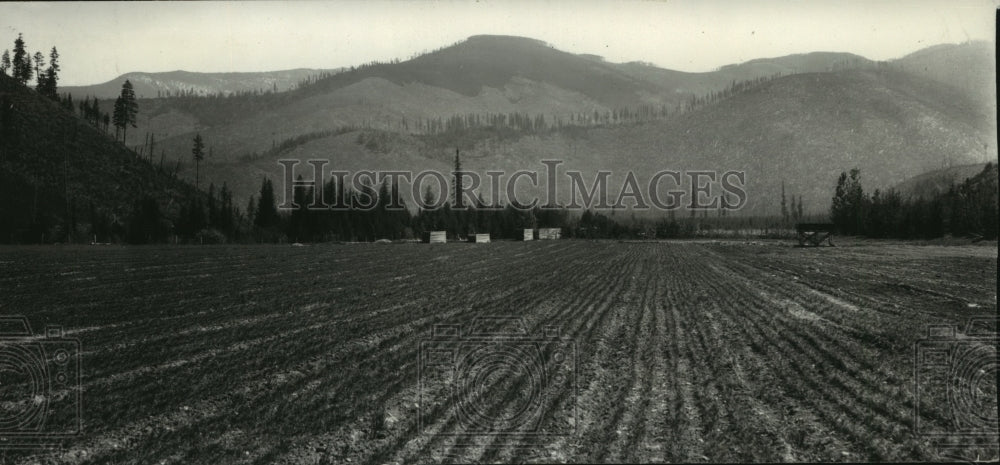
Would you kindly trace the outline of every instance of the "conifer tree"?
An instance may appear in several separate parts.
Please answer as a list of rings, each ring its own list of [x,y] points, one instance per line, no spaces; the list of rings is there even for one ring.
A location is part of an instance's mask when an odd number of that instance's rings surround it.
[[[57,90],[58,74],[60,70],[58,62],[59,55],[55,46],[51,48],[49,59],[49,65],[45,72],[38,71],[39,75],[38,81],[39,85],[38,91],[43,95],[48,97],[56,101],[59,99]],[[40,53],[38,53],[35,58],[37,60]]]
[[[19,34],[15,41],[14,54],[11,65],[13,69],[12,76],[23,85],[27,85],[27,82],[31,79],[32,75],[31,59],[26,50],[22,34]]]
[[[127,79],[123,84],[120,94],[115,103],[113,120],[116,127],[122,129],[122,138],[123,144],[126,140],[126,132],[128,126],[136,127],[137,120],[138,106],[132,84]]]
[[[36,78],[36,91],[41,93],[45,85],[45,74],[43,71],[43,67],[45,66],[45,62],[44,55],[40,52],[36,52],[33,57],[34,63],[34,71]]]
[[[204,143],[202,138],[198,132],[193,140],[192,156],[196,166],[196,190],[199,186],[200,166],[200,162],[203,161],[205,156],[204,151]]]
[[[7,71],[11,68],[11,62],[10,55],[8,50],[4,50],[1,58],[0,56],[0,74],[7,75]]]
[[[782,182],[781,189],[781,212],[782,220],[786,223],[788,222],[788,218],[789,214],[786,203],[786,196],[784,182]]]

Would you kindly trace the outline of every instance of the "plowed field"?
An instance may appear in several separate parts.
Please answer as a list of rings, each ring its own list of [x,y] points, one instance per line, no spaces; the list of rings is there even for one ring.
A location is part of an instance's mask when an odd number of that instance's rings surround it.
[[[35,332],[56,323],[80,341],[80,431],[59,450],[0,451],[2,463],[255,463],[600,462],[863,461],[933,460],[942,454],[973,459],[996,458],[997,437],[980,434],[996,427],[996,338],[946,334],[925,344],[930,325],[956,325],[996,315],[997,248],[870,244],[800,249],[778,243],[706,242],[621,243],[562,240],[521,243],[175,247],[57,247],[0,249],[0,314],[26,316]],[[929,366],[923,352],[944,346],[948,356],[941,367]],[[25,404],[8,392],[2,403],[6,415],[15,415]],[[962,349],[994,354],[961,366]],[[66,396],[53,387],[41,395]]]

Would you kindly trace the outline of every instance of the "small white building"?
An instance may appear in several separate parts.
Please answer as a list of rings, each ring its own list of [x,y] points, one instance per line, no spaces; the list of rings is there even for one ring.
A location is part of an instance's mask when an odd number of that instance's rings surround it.
[[[446,231],[427,231],[423,233],[422,241],[425,243],[446,243]]]
[[[468,237],[469,242],[478,243],[490,243],[490,234],[486,233],[484,234],[473,234]]]
[[[537,239],[540,240],[561,239],[561,228],[538,228],[537,233]]]

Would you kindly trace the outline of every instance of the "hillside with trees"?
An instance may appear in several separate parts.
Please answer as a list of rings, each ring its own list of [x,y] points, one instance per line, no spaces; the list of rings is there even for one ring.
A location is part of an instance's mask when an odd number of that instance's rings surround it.
[[[160,172],[83,119],[61,105],[27,88],[11,77],[0,75],[0,184],[3,197],[0,227],[0,242],[39,242],[92,240],[95,234],[98,241],[107,241],[115,234],[123,240],[127,234],[125,226],[137,203],[150,198],[165,215],[181,199],[193,195],[194,190],[184,182]]]
[[[69,96],[59,96],[57,84],[59,75],[58,52],[52,46],[47,65],[42,54],[37,52],[29,63],[24,37],[18,36],[10,63],[5,59],[0,79],[0,200],[0,242],[26,243],[50,242],[166,241],[173,233],[181,204],[204,195],[182,180],[159,169],[112,138],[101,112],[86,104],[86,118],[77,115],[77,109]],[[30,86],[32,76],[36,76],[34,90]]]
[[[948,163],[969,163],[997,158],[994,146],[988,144],[995,130],[984,125],[985,117],[976,113],[976,106],[961,94],[928,79],[887,68],[781,76],[721,97],[674,116],[617,123],[613,113],[608,122],[584,127],[569,126],[536,128],[529,117],[523,129],[499,129],[488,124],[468,125],[465,115],[446,125],[457,128],[432,134],[402,134],[391,131],[350,127],[287,141],[244,161],[209,160],[201,166],[203,176],[218,184],[226,181],[243,199],[257,188],[247,180],[282,176],[276,158],[327,159],[332,167],[347,169],[446,169],[454,149],[462,149],[467,168],[481,174],[488,170],[543,169],[540,160],[550,158],[564,159],[563,169],[581,170],[590,181],[597,170],[610,169],[622,172],[632,169],[644,179],[659,170],[717,169],[746,171],[748,187],[747,214],[779,215],[781,182],[809,214],[824,212],[829,198],[829,180],[847,166],[859,166],[874,185],[888,187]],[[181,169],[182,176],[194,178],[194,165]],[[206,138],[208,145],[223,144],[227,142]]]
[[[830,211],[831,219],[841,233],[879,238],[926,239],[939,238],[946,235],[972,238],[976,240],[997,240],[1000,223],[998,212],[998,171],[995,163],[988,163],[977,175],[963,179],[962,183],[951,184],[947,191],[934,194],[928,197],[904,197],[894,189],[866,191],[862,184],[861,170],[856,169],[842,173],[838,179]]]
[[[184,146],[196,130],[211,139],[226,142],[216,147],[220,162],[267,150],[272,144],[307,133],[336,130],[343,127],[358,127],[413,134],[435,130],[457,115],[523,115],[532,121],[542,118],[548,126],[607,124],[620,119],[614,116],[624,114],[661,118],[691,109],[691,105],[754,82],[782,75],[874,65],[852,54],[820,53],[757,60],[705,73],[679,72],[636,63],[620,64],[606,62],[589,55],[577,55],[556,50],[543,42],[527,38],[503,36],[474,36],[468,40],[402,61],[372,62],[323,76],[287,92],[206,97],[194,96],[158,99],[143,103],[139,129],[128,145],[140,144],[147,131],[169,146],[176,141],[176,150]]]
[[[896,191],[904,198],[931,198],[947,191],[953,186],[982,172],[987,163],[974,163],[949,166],[929,171],[907,179],[891,188]]]
[[[840,53],[816,53],[750,61],[706,73],[680,73],[641,63],[613,64],[595,56],[564,53],[532,39],[476,35],[469,40],[403,61],[368,64],[308,78],[288,91],[253,91],[203,96],[182,92],[152,99],[140,99],[132,82],[126,78],[113,99],[57,93],[58,53],[30,55],[22,43],[1,64],[17,76],[5,81],[7,108],[33,107],[32,112],[5,111],[4,130],[20,136],[4,139],[5,152],[15,154],[2,163],[12,195],[58,180],[55,170],[36,175],[32,170],[63,166],[62,197],[46,192],[31,195],[61,208],[16,207],[20,225],[5,233],[12,237],[70,237],[77,228],[79,201],[90,204],[100,183],[78,181],[112,173],[113,202],[95,201],[94,213],[119,225],[118,237],[131,237],[124,227],[141,211],[157,210],[136,224],[158,225],[150,240],[171,236],[178,241],[370,239],[412,237],[429,228],[442,227],[459,236],[479,228],[505,237],[549,214],[535,210],[528,219],[502,213],[462,213],[420,212],[411,204],[406,215],[380,217],[361,212],[319,214],[305,211],[268,213],[283,199],[279,158],[324,159],[331,168],[352,171],[370,169],[450,172],[454,150],[461,150],[464,169],[468,171],[542,169],[541,159],[563,159],[562,169],[580,170],[589,185],[598,170],[613,170],[611,196],[627,171],[635,171],[642,185],[655,171],[705,169],[746,172],[747,205],[738,215],[772,218],[764,227],[785,227],[798,220],[826,214],[830,196],[828,183],[845,166],[857,166],[871,186],[885,188],[942,166],[982,163],[996,158],[994,118],[970,90],[946,84],[948,68],[931,64],[956,62],[976,44],[935,49],[888,63]],[[571,234],[638,235],[653,221],[661,236],[690,234],[694,213],[682,211],[665,219],[662,212],[618,212],[611,210],[573,219],[546,218]],[[111,147],[95,159],[104,171],[89,173],[70,156],[79,137]],[[313,188],[352,198],[363,188],[400,194],[408,185],[352,186],[323,185]],[[122,179],[105,157],[115,154],[142,172]],[[40,223],[37,211],[62,212]],[[535,189],[523,189],[518,194],[541,194],[545,180]],[[23,86],[38,75],[34,92]],[[912,69],[916,57],[925,65],[922,71]],[[700,212],[698,222],[708,222],[708,212]],[[720,217],[717,224],[743,220]],[[143,199],[147,183],[153,200]],[[73,124],[46,125],[63,119]],[[25,150],[41,153],[36,161]]]
[[[877,184],[885,187],[947,164],[983,163],[996,157],[994,118],[971,90],[943,84],[941,78],[910,70],[900,62],[873,62],[851,54],[817,53],[756,60],[707,73],[680,73],[638,63],[612,64],[593,56],[567,54],[530,39],[482,36],[404,61],[367,64],[320,79],[292,91],[263,95],[142,99],[136,128],[128,131],[127,145],[142,152],[154,141],[158,157],[192,183],[198,170],[209,182],[230,184],[239,199],[255,193],[260,176],[278,177],[277,156],[321,157],[331,161],[331,166],[392,165],[404,170],[448,165],[449,153],[458,148],[468,155],[469,167],[476,170],[536,167],[539,159],[557,157],[585,172],[608,168],[650,171],[710,166],[747,171],[755,192],[748,211],[755,214],[777,214],[780,182],[804,202],[808,213],[822,212],[829,194],[822,186],[845,166],[857,165]],[[596,73],[620,90],[613,95],[590,90],[561,71],[563,65],[591,77]],[[212,154],[196,169],[188,154],[194,134],[201,134]],[[962,54],[975,43],[945,49],[935,55]],[[479,76],[488,74],[476,93],[471,90]],[[782,180],[768,174],[790,170]],[[966,73],[960,69],[951,70],[956,77]]]

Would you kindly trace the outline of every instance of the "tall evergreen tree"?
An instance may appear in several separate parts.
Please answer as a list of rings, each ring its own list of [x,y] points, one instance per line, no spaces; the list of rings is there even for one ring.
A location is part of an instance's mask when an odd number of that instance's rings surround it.
[[[227,184],[224,182],[220,191],[220,201],[218,209],[216,227],[220,229],[227,237],[234,237],[235,233],[235,217],[237,213],[232,203],[232,194],[228,189]]]
[[[252,194],[248,199],[248,203],[246,209],[246,220],[248,225],[255,225],[256,213],[256,207],[257,205],[256,200]]]
[[[265,178],[262,183],[259,200],[255,212],[255,225],[260,228],[270,228],[278,225],[280,218],[279,218],[275,202],[275,197],[273,189],[273,185],[269,178]]]
[[[784,183],[782,180],[781,189],[781,204],[780,202],[782,220],[786,223],[788,222],[788,217],[789,215],[786,203],[786,196]]]
[[[123,98],[120,94],[116,99],[113,108],[113,113],[112,120],[114,125],[116,129],[116,141],[118,136],[119,131],[125,126],[124,107],[124,102]],[[123,141],[124,143],[124,136]]]
[[[208,218],[208,225],[213,227],[217,226],[219,219],[219,211],[216,199],[214,183],[210,183],[208,194],[207,208]]]
[[[22,34],[19,34],[15,41],[14,54],[12,63],[14,79],[24,85],[31,79],[32,74],[31,59],[26,50]]]
[[[49,59],[49,65],[45,72],[39,75],[39,92],[43,95],[57,101],[59,99],[57,90],[58,74],[60,70],[58,62],[59,55],[55,46],[51,48]],[[40,55],[40,53],[35,56]]]
[[[101,120],[103,115],[102,115],[99,104],[99,100],[95,97],[91,105],[90,110],[90,116],[95,126],[100,126]]]
[[[45,85],[45,74],[43,71],[43,67],[45,66],[45,62],[44,55],[39,51],[34,54],[33,58],[34,62],[34,71],[36,78],[36,91],[42,92]]]
[[[196,167],[196,188],[198,188],[199,182],[199,176],[200,162],[204,160],[204,145],[203,140],[199,132],[193,140],[193,146],[192,151],[193,159],[195,163]]]
[[[126,80],[122,86],[121,92],[115,104],[115,125],[122,130],[122,136],[123,144],[126,140],[126,134],[128,126],[136,127],[137,120],[138,106],[133,87],[129,80]]]
[[[4,50],[3,54],[0,57],[0,74],[7,75],[7,71],[11,68],[11,62],[10,55],[8,50]]]
[[[289,218],[288,225],[288,233],[289,239],[298,242],[308,241],[312,240],[311,235],[313,232],[310,227],[310,212],[307,208],[307,203],[306,198],[310,193],[308,188],[300,184],[294,188],[294,202],[297,206],[292,212]],[[299,175],[296,180],[302,184],[303,179],[301,175]]]
[[[124,105],[126,122],[136,128],[138,109],[138,105],[135,93],[132,85],[129,80],[126,80],[122,88],[122,93],[124,100]]]
[[[830,214],[831,220],[842,233],[854,233],[853,228],[851,226],[852,206],[850,200],[850,192],[852,188],[851,180],[848,176],[846,172],[842,172],[838,179],[835,190],[835,194],[832,200],[831,210]]]
[[[463,200],[461,197],[461,191],[463,178],[461,161],[458,148],[455,152],[454,164],[453,183],[454,186],[453,191],[454,198],[453,200],[455,209],[463,209]]]

